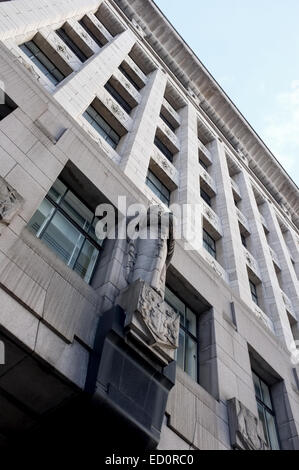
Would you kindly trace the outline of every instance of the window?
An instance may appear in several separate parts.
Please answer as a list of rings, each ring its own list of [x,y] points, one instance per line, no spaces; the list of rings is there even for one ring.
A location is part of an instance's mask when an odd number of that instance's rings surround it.
[[[275,414],[273,408],[270,390],[268,385],[254,372],[252,372],[257,403],[259,419],[262,425],[267,445],[273,450],[279,450],[279,444],[277,431],[276,426]]]
[[[108,142],[111,147],[115,149],[119,142],[121,137],[95,109],[93,106],[89,106],[83,115],[85,118],[103,138]]]
[[[169,127],[172,132],[175,132],[175,128],[169,121],[162,113],[160,113],[160,117],[167,126]]]
[[[81,62],[85,62],[87,59],[87,57],[75,43],[71,38],[66,32],[64,28],[63,27],[61,28],[56,30],[55,32],[72,51],[79,59]]]
[[[29,222],[28,228],[52,250],[70,267],[75,271],[88,283],[90,282],[98,259],[101,248],[100,243],[95,234],[95,227],[98,220],[89,208],[77,198],[73,192],[66,187],[62,181],[57,180],[48,193],[38,209]]]
[[[173,155],[171,151],[164,145],[158,137],[155,137],[154,144],[155,142],[155,144],[167,159],[171,162],[173,161]]]
[[[130,114],[132,110],[132,107],[127,102],[118,92],[108,81],[105,85],[105,88],[113,97],[128,114]]]
[[[121,66],[120,64],[119,69],[122,73],[127,79],[134,87],[136,90],[140,91],[141,87],[136,83],[126,71],[122,65]]]
[[[9,96],[5,94],[3,90],[1,88],[0,91],[0,121],[2,120],[10,114],[16,109],[17,109],[17,106]]]
[[[208,169],[208,165],[207,167],[206,163],[204,163],[202,159],[199,158],[199,162],[202,167],[207,171]]]
[[[44,74],[55,86],[62,81],[67,76],[57,68],[54,64],[41,50],[35,43],[34,41],[29,41],[19,46],[21,49],[31,60]]]
[[[202,189],[200,189],[200,193],[203,200],[211,207],[211,197]]]
[[[216,259],[216,244],[215,240],[211,237],[205,229],[203,229],[203,245],[206,250]]]
[[[197,315],[180,299],[166,286],[165,297],[165,301],[179,314],[180,318],[179,345],[176,355],[177,364],[180,367],[196,381],[198,381],[199,376],[198,369],[199,344],[198,339],[198,328]]]
[[[241,232],[241,240],[244,247],[247,248],[247,243],[246,238]]]
[[[252,299],[256,305],[259,305],[258,297],[257,292],[257,288],[255,284],[250,280],[249,279],[250,288]]]
[[[170,200],[170,192],[164,184],[149,170],[148,173],[146,180],[146,183],[149,187],[160,199],[165,205],[169,206]]]
[[[84,22],[83,19],[82,19],[77,22],[81,25],[81,26],[88,34],[100,48],[103,47],[103,44],[87,26]]]

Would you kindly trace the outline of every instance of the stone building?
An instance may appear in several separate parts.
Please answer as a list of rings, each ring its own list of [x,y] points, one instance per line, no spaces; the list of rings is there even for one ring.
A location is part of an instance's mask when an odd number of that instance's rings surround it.
[[[0,442],[7,446],[28,438],[30,445],[38,440],[53,447],[70,436],[70,442],[93,442],[100,448],[97,429],[105,430],[106,442],[121,444],[127,434],[134,449],[156,448],[161,449],[299,449],[298,317],[299,313],[299,194],[295,184],[208,71],[151,0],[18,0],[1,2],[0,15],[0,191]],[[180,222],[185,237],[177,239],[166,277],[165,302],[159,303],[154,293],[148,301],[164,315],[168,304],[180,317],[179,346],[175,354],[177,365],[166,353],[153,334],[150,345],[135,325],[126,327],[125,313],[136,308],[133,295],[124,299],[124,269],[130,269],[127,245],[117,246],[111,240],[99,241],[95,234],[95,209],[103,202],[118,207],[121,217],[127,214],[119,204],[119,196],[125,197],[127,205],[136,204],[201,208],[198,212],[185,212]],[[138,295],[146,285],[137,283]],[[187,244],[189,234],[196,236]]]

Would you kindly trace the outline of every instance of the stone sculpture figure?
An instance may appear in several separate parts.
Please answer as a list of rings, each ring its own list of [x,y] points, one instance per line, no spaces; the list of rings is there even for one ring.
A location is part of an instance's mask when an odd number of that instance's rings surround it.
[[[130,240],[129,242],[127,267],[131,266],[127,277],[130,284],[140,279],[143,280],[164,298],[166,271],[172,258],[174,251],[173,218],[172,213],[168,213],[162,212],[160,206],[151,206],[146,214],[139,223],[139,237],[135,240]]]
[[[124,267],[127,287],[122,289],[116,302],[126,311],[126,329],[129,334],[150,347],[164,363],[172,362],[178,345],[179,327],[179,316],[173,309],[164,302],[166,272],[172,258],[174,250],[173,215],[162,211],[159,206],[151,206],[146,215],[139,221],[138,237],[132,237],[127,239],[126,260]]]

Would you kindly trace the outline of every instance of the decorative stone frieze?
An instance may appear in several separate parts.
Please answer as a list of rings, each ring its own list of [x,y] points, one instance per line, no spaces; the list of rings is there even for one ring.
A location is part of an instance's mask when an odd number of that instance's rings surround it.
[[[228,406],[229,428],[230,432],[231,444],[233,448],[241,450],[269,450],[267,446],[262,428],[258,419],[255,415],[236,398],[233,398],[227,401]]]
[[[23,199],[15,189],[10,185],[6,182],[4,178],[0,177],[0,224],[8,225],[12,220],[20,211],[22,207]]]
[[[179,324],[179,315],[169,306],[164,301],[161,295],[144,281],[138,280],[122,292],[118,298],[117,302],[126,312],[125,328],[130,336],[147,345],[152,352],[160,358],[163,362],[168,363],[174,360],[175,352],[178,346]]]

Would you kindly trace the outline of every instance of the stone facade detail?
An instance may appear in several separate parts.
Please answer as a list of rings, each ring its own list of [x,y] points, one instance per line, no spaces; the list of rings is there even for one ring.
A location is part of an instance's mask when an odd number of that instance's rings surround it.
[[[12,220],[20,211],[22,207],[23,199],[20,195],[11,185],[6,182],[4,178],[0,177],[0,224],[8,225]]]
[[[228,401],[228,408],[229,424],[231,440],[231,444],[233,448],[241,450],[268,450],[265,440],[264,434],[261,428],[258,418],[236,398],[234,398]]]
[[[178,346],[179,322],[179,316],[171,307],[166,304],[160,294],[143,281],[137,280],[122,292],[116,302],[126,311],[126,322],[125,324],[128,334],[134,337],[139,341],[147,344],[153,353],[159,357],[162,361],[167,363],[173,361],[176,350]]]

